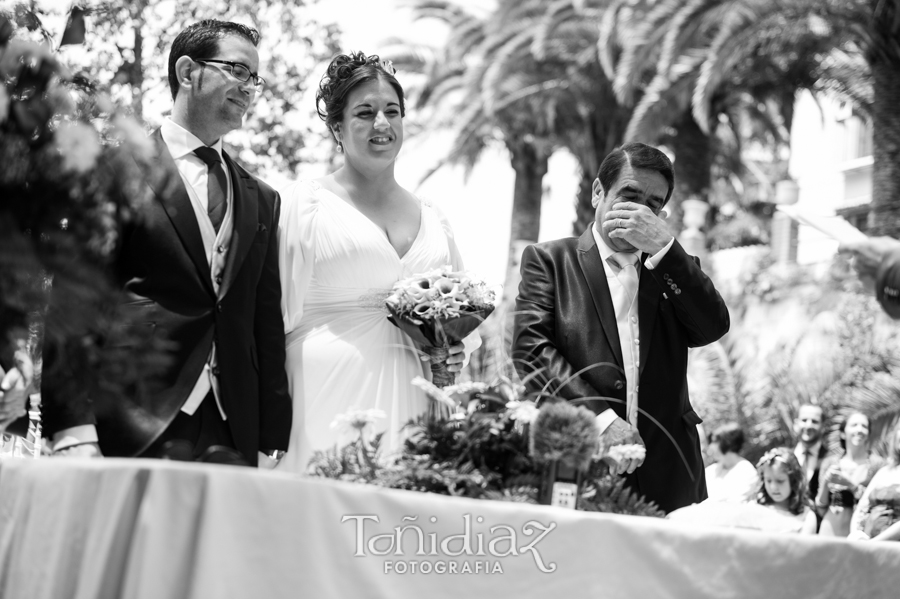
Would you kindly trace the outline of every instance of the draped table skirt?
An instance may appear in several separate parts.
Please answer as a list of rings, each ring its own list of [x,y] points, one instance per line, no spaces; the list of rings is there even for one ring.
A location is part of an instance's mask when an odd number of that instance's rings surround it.
[[[467,597],[782,597],[889,597],[900,587],[900,544],[850,541],[710,527],[656,519],[577,512],[551,507],[445,497],[234,467],[146,460],[84,460],[58,459],[0,461],[0,597],[20,599],[108,598],[151,599],[350,597],[380,598]]]

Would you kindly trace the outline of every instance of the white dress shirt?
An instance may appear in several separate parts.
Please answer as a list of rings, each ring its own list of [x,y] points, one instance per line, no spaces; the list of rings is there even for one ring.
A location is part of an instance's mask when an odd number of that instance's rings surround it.
[[[626,413],[637,410],[639,391],[639,359],[640,351],[638,298],[637,294],[626,311],[620,313],[618,306],[625,305],[624,297],[626,292],[616,275],[615,267],[609,264],[608,260],[616,251],[608,246],[601,236],[595,223],[592,227],[592,233],[601,257],[613,305],[616,312],[616,321],[622,352],[626,384]],[[664,257],[672,246],[674,237],[660,251],[645,260],[644,266],[652,271]],[[610,408],[597,415],[596,420],[601,433],[619,416]],[[638,264],[636,268],[639,278],[641,271]]]

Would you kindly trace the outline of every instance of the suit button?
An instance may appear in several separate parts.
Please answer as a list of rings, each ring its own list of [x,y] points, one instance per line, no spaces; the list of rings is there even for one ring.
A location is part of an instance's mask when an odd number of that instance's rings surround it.
[[[212,374],[217,377],[219,376],[220,372],[220,370],[218,366],[217,366],[212,369]]]
[[[663,275],[664,280],[668,281],[669,279],[670,281],[670,277],[667,273]]]
[[[225,247],[221,245],[219,246],[217,246],[216,251],[221,254],[225,252]]]
[[[677,289],[677,285],[675,283],[671,283],[670,286],[673,290]]]
[[[677,295],[682,293],[683,292],[679,289],[675,289],[674,293]]]
[[[223,313],[223,307],[221,303],[222,302],[218,303],[217,304],[217,311],[221,313],[222,311]]]
[[[217,284],[221,285],[223,278],[222,276],[216,276],[215,280]]]
[[[614,386],[616,390],[620,390],[624,388],[624,384],[621,380],[617,380],[614,385]]]

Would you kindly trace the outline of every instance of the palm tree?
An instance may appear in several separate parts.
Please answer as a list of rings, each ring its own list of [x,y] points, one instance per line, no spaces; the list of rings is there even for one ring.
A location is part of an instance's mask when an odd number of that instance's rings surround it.
[[[492,318],[498,338],[494,348],[505,355],[510,335],[513,305],[519,280],[519,262],[524,246],[538,241],[544,178],[552,152],[563,144],[567,132],[582,126],[569,83],[561,74],[567,67],[554,56],[536,58],[522,46],[535,29],[544,9],[538,5],[531,6],[511,0],[501,2],[493,12],[479,16],[451,1],[420,1],[415,7],[416,18],[437,18],[451,26],[446,44],[420,66],[428,78],[419,93],[418,103],[435,111],[437,123],[449,126],[456,133],[453,147],[431,172],[450,162],[471,168],[488,145],[499,141],[507,148],[515,175],[509,251],[502,303]]]
[[[900,100],[900,48],[896,41],[900,33],[900,0],[791,0],[775,3],[768,0],[663,0],[646,4],[643,12],[634,19],[633,29],[615,73],[615,88],[621,99],[633,99],[638,91],[645,91],[634,112],[638,120],[666,99],[666,92],[682,85],[690,91],[691,109],[697,125],[706,133],[715,119],[717,99],[727,90],[743,89],[748,77],[757,79],[750,91],[768,93],[768,98],[779,101],[786,126],[790,126],[792,87],[836,91],[873,117],[875,159],[871,218],[875,233],[900,234],[900,115],[895,108]],[[647,64],[654,64],[655,77],[647,85],[645,80]]]
[[[736,49],[721,46],[726,10],[721,6],[735,2],[665,1],[646,3],[620,17],[620,25],[615,31],[605,30],[599,44],[607,47],[615,34],[624,48],[617,63],[605,61],[608,76],[612,77],[618,100],[636,106],[624,138],[664,144],[674,151],[677,175],[674,208],[677,213],[679,201],[691,197],[707,201],[714,200],[712,189],[723,181],[742,181],[749,175],[767,188],[772,182],[755,168],[750,169],[742,151],[746,142],[763,142],[773,159],[779,155],[779,146],[786,146],[793,113],[794,96],[798,89],[811,88],[820,76],[817,58],[824,43],[808,26],[791,29],[794,42],[791,52],[775,50],[786,41],[766,31],[745,40]],[[627,3],[619,2],[611,9],[622,12]],[[714,209],[707,214],[711,222],[715,217]]]
[[[576,219],[573,225],[573,234],[579,235],[594,220],[594,210],[591,204],[591,188],[601,162],[613,149],[624,141],[625,129],[631,115],[631,108],[616,98],[611,79],[603,65],[616,64],[620,48],[618,38],[610,34],[619,30],[625,10],[620,10],[619,3],[608,0],[558,0],[548,3],[541,0],[525,0],[526,4],[543,8],[544,13],[536,23],[529,37],[522,40],[522,47],[531,51],[537,58],[552,57],[566,67],[558,76],[568,82],[578,117],[574,127],[566,130],[563,138],[565,147],[579,160],[581,179],[576,200]],[[605,47],[599,43],[603,38],[608,42]]]

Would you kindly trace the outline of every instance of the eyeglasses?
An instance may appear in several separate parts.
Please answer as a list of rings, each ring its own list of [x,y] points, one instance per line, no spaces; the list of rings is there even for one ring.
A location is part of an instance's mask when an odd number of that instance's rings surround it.
[[[198,63],[207,64],[212,63],[226,65],[223,67],[217,67],[227,71],[237,80],[243,83],[252,80],[253,84],[258,90],[263,88],[265,84],[265,80],[256,73],[252,72],[245,64],[229,61],[210,59],[192,59]]]

